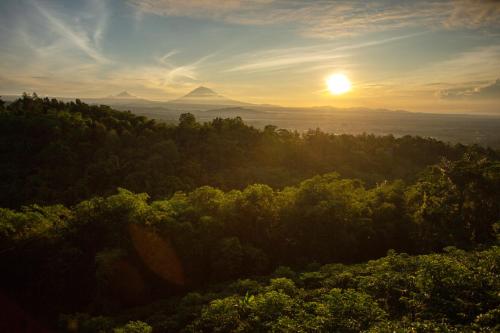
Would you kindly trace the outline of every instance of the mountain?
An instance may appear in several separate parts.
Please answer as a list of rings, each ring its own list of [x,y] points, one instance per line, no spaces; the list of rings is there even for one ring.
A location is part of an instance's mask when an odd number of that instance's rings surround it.
[[[180,105],[191,105],[202,109],[206,109],[223,106],[238,106],[249,105],[251,104],[233,100],[225,97],[219,94],[213,90],[204,86],[200,86],[182,97],[171,101],[167,104]]]
[[[133,95],[126,91],[123,91],[115,95],[110,95],[106,97],[105,97],[101,99],[107,100],[112,99],[110,100],[117,99],[126,99],[130,100],[135,99],[139,99],[138,97]]]
[[[221,96],[213,90],[206,87],[201,86],[193,90],[184,96],[183,98],[219,98],[223,96]]]
[[[123,91],[115,95],[110,95],[106,97],[100,98],[87,98],[86,100],[91,103],[98,104],[104,104],[109,105],[114,107],[118,106],[122,109],[129,107],[138,106],[157,106],[165,102],[160,102],[147,99],[137,96],[132,94],[127,91]]]
[[[132,95],[126,91],[124,91],[120,93],[115,96],[112,97],[119,98],[136,98],[136,96]]]

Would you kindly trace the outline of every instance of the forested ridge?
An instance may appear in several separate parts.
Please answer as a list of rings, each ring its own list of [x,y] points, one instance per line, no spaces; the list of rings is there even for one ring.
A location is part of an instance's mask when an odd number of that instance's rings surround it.
[[[498,158],[498,152],[477,146],[449,145],[433,139],[407,136],[403,137],[364,135],[334,135],[315,130],[303,133],[279,129],[270,125],[262,131],[246,125],[240,118],[228,119],[217,118],[210,122],[201,124],[190,114],[182,114],[178,126],[168,125],[127,112],[116,111],[106,106],[88,105],[79,101],[67,103],[52,99],[24,95],[21,99],[0,108],[0,152],[3,158],[0,162],[0,206],[17,208],[24,204],[51,204],[56,203],[73,204],[96,195],[108,195],[115,192],[117,187],[123,187],[135,192],[146,192],[153,198],[167,197],[179,190],[191,190],[207,184],[225,190],[245,187],[255,183],[263,183],[275,188],[294,185],[307,178],[334,171],[347,178],[357,178],[370,185],[389,180],[415,181],[425,167],[439,162],[443,158],[458,160],[464,153],[473,151],[492,158]]]
[[[68,103],[26,95],[11,104],[0,103],[0,222],[1,303],[10,319],[4,323],[22,322],[35,331],[51,330],[87,332],[360,332],[497,331],[500,327],[500,253],[498,248],[500,225],[500,164],[497,151],[478,146],[450,145],[430,138],[362,135],[333,135],[314,130],[302,134],[267,126],[263,131],[245,125],[241,119],[217,119],[200,125],[191,114],[182,115],[178,125],[169,125],[102,106],[91,106],[77,101]]]

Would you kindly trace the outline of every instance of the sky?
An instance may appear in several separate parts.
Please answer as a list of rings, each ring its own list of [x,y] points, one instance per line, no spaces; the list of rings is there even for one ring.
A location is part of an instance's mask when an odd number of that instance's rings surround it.
[[[290,106],[324,106],[402,109],[409,111],[500,114],[500,1],[459,0],[455,1],[420,0],[328,1],[316,0],[80,0],[1,0],[0,5],[0,94],[6,95],[36,92],[44,96],[93,98],[114,95],[125,90],[138,97],[164,101],[180,97],[200,85],[208,87],[229,98],[254,103]],[[326,88],[326,77],[336,73],[346,74],[352,84],[352,91],[342,95],[332,95]]]

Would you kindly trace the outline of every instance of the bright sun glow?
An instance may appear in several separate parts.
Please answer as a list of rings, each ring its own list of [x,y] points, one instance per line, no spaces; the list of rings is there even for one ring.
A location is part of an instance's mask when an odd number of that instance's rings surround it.
[[[343,74],[334,74],[330,76],[329,76],[326,81],[328,88],[329,92],[335,95],[340,95],[350,91],[351,89],[351,83],[347,76]]]

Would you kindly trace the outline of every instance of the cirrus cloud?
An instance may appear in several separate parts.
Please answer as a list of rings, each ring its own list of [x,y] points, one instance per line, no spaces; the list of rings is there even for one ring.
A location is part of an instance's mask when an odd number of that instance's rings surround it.
[[[168,16],[177,16],[210,19],[235,24],[247,24],[259,25],[283,23],[296,24],[302,34],[309,37],[332,38],[343,36],[355,35],[368,32],[391,30],[410,27],[418,27],[452,29],[467,29],[490,28],[495,29],[500,27],[500,2],[494,1],[468,0],[447,0],[401,1],[381,0],[368,2],[362,1],[317,1],[313,2],[290,0],[169,0],[132,0],[128,1],[140,12]]]
[[[447,99],[500,99],[500,79],[497,79],[496,81],[490,84],[483,86],[472,86],[443,90],[439,92],[439,97]]]

